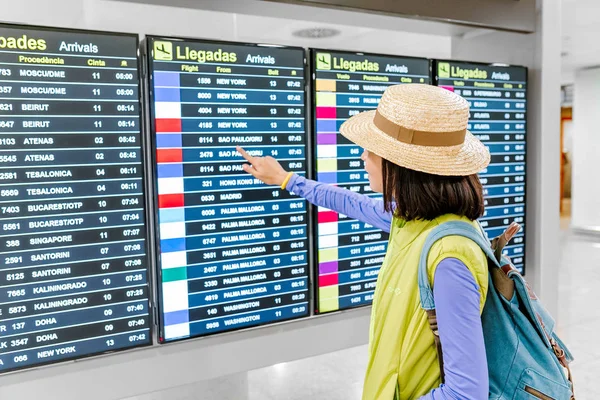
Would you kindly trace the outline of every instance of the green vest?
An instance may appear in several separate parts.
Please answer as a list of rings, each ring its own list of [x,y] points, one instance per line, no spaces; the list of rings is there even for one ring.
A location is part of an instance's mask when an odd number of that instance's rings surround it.
[[[477,225],[466,218],[453,215],[445,215],[430,221],[417,220],[409,222],[396,218],[392,221],[387,254],[380,271],[374,296],[370,328],[369,360],[366,373],[362,400],[388,400],[395,399],[408,400],[417,399],[440,385],[441,381],[434,337],[430,329],[425,311],[421,310],[418,283],[418,263],[423,245],[429,232],[439,224],[453,220],[461,220]],[[487,259],[478,245],[463,237],[449,236],[435,243],[429,254],[427,262],[429,279],[432,286],[435,270],[440,261],[446,258],[457,258],[465,264],[474,276],[480,290],[480,313],[483,309],[488,287]]]

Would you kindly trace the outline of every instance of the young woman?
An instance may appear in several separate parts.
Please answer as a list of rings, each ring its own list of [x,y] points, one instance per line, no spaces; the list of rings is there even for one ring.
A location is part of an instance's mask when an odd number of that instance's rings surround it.
[[[444,384],[441,377],[434,336],[429,326],[426,313],[421,309],[417,275],[419,256],[427,235],[433,228],[446,221],[461,220],[477,225],[474,221],[484,214],[483,190],[477,174],[489,164],[490,155],[485,146],[466,129],[469,116],[469,106],[466,100],[451,92],[434,86],[412,84],[388,87],[376,110],[362,113],[351,118],[341,126],[341,134],[366,150],[362,155],[372,190],[383,194],[383,201],[317,182],[286,172],[276,160],[270,157],[253,157],[238,147],[239,151],[249,163],[244,166],[244,170],[268,184],[279,185],[317,205],[325,207],[371,224],[390,233],[388,250],[378,278],[374,297],[370,333],[369,357],[362,400],[421,399],[488,399],[488,371],[480,316],[486,298],[488,281],[486,257],[476,244],[462,237],[447,237],[435,243],[429,255],[427,264],[430,282],[433,286],[439,334],[443,350]]]

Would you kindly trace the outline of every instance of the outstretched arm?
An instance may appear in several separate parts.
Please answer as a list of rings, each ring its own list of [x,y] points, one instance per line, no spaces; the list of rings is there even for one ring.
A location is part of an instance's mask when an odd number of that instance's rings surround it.
[[[304,178],[294,173],[289,179],[285,188],[299,196],[318,206],[324,207],[369,224],[388,232],[389,232],[393,214],[385,211],[381,200],[374,199],[368,196],[352,192],[348,190],[331,185],[322,183]],[[250,164],[244,164],[244,170],[267,184],[281,186],[289,174],[273,157],[253,157],[238,145],[237,150]]]
[[[366,195],[355,193],[349,190],[307,179],[298,175],[294,174],[288,183],[286,189],[304,198],[313,204],[330,209],[337,212],[369,224],[385,231],[389,233],[392,217],[392,213],[384,211],[383,200],[372,198]]]

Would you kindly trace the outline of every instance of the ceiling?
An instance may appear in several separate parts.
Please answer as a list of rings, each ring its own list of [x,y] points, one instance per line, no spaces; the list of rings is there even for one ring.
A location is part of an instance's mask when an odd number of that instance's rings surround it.
[[[333,27],[342,33],[337,37],[323,41],[323,45],[333,45],[340,49],[354,47],[355,42],[369,37],[371,43],[378,43],[379,34],[383,37],[393,31],[399,31],[450,37],[466,37],[483,35],[493,31],[441,22],[420,20],[342,10],[338,10],[268,2],[257,0],[116,0],[122,1],[226,12],[238,15],[237,23],[248,38],[255,36],[257,40],[263,39],[260,35],[265,26],[257,21],[262,17],[272,21],[269,35],[278,37],[282,43],[301,45],[306,44],[301,40],[290,35],[293,31],[305,28],[318,27]],[[562,0],[562,84],[573,83],[576,69],[596,66],[600,66],[600,47],[597,43],[600,38],[600,0]],[[288,23],[277,31],[276,26],[280,18],[288,19]],[[381,41],[382,48],[373,51],[382,51],[390,42]],[[402,50],[399,45],[394,46],[394,50]],[[353,46],[344,46],[350,42]]]
[[[306,22],[312,25],[323,26],[330,24],[345,25],[349,28],[368,28],[388,30],[398,30],[417,33],[437,35],[454,36],[472,30],[473,28],[442,22],[422,20],[362,12],[302,5],[277,3],[260,0],[115,0],[129,2],[158,5],[234,13],[240,15],[249,15],[278,18],[283,18],[297,22]],[[255,27],[259,30],[265,27]]]

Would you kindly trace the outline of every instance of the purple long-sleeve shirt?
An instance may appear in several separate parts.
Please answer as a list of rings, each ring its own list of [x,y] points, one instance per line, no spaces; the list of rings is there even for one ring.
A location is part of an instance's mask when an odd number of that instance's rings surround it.
[[[421,398],[421,400],[487,400],[489,387],[486,355],[479,308],[480,295],[478,286],[472,274],[462,262],[454,258],[447,258],[440,262],[435,272],[433,289],[436,306],[439,334],[443,350],[445,379],[445,383]],[[384,210],[383,201],[349,191],[332,185],[316,182],[294,174],[288,183],[286,189],[306,199],[315,205],[327,208],[374,226],[388,232],[392,221],[392,214]]]

